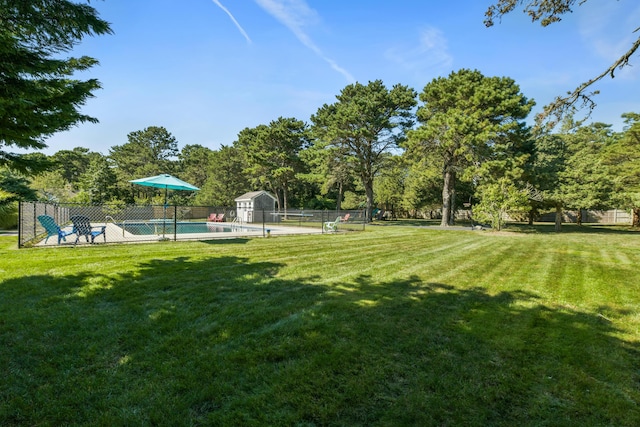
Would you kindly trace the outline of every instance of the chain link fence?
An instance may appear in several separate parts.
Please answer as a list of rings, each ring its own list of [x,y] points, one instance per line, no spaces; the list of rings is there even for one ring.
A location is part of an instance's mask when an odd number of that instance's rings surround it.
[[[268,237],[282,235],[331,233],[364,230],[367,220],[365,210],[344,211],[308,210],[290,210],[282,212],[259,210],[242,213],[242,217],[238,217],[236,208],[227,207],[140,205],[103,205],[55,204],[39,202],[20,202],[19,207],[18,241],[19,247],[72,245],[98,243],[126,243],[165,240],[205,240],[223,238],[256,237]]]

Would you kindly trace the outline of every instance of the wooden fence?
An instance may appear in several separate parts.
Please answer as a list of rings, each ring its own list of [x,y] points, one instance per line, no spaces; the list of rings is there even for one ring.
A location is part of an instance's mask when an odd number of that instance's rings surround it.
[[[582,210],[582,222],[585,223],[612,224],[621,224],[630,225],[632,220],[631,212],[618,209],[614,209],[610,210]],[[563,222],[568,222],[575,223],[578,216],[578,211],[563,211]],[[542,215],[538,220],[541,222],[555,222],[555,212],[549,212]]]

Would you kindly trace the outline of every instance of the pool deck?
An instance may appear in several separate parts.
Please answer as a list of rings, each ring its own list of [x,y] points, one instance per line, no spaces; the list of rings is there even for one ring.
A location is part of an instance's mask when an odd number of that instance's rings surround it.
[[[97,227],[106,226],[106,243],[132,243],[155,242],[163,240],[162,234],[142,235],[135,235],[126,231],[122,227],[110,222],[108,223],[92,223],[92,227]],[[186,240],[205,240],[232,239],[250,237],[265,237],[262,228],[255,225],[256,229],[249,229],[238,227],[238,230],[225,232],[191,233],[179,233],[175,235],[175,241]],[[279,225],[272,226],[265,226],[265,230],[270,230],[270,237],[290,235],[315,234],[322,234],[321,228],[285,226]],[[71,246],[75,246],[76,235],[70,235],[59,246],[57,236],[50,237],[47,242],[43,239],[34,246],[38,247]],[[229,223],[209,223],[214,227],[231,227],[235,224]],[[105,244],[104,236],[101,235],[95,238],[95,244]],[[82,236],[78,241],[78,246],[91,244]],[[165,240],[174,241],[174,233],[165,233]],[[66,229],[70,230],[70,226]]]

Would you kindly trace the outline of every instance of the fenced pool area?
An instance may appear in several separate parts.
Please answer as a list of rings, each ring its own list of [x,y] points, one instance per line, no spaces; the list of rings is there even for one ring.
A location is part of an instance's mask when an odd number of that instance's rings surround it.
[[[120,224],[115,224],[122,229],[124,236],[127,232],[133,235],[157,235],[162,233],[167,234],[191,234],[214,233],[251,232],[249,231],[261,232],[262,228],[243,225],[236,223],[208,222],[178,222],[158,220],[153,220],[149,221],[124,221]]]
[[[293,210],[285,212],[255,212],[250,221],[238,217],[235,208],[207,206],[169,206],[145,205],[117,206],[107,205],[93,206],[74,204],[57,204],[37,202],[20,202],[18,236],[19,247],[30,247],[73,246],[81,244],[128,243],[170,240],[195,240],[228,239],[247,237],[271,237],[301,234],[318,234],[365,230],[366,216],[364,211]],[[333,223],[338,217],[349,219],[339,223],[335,230],[322,227],[328,223]],[[80,219],[91,228],[79,228],[77,223]]]

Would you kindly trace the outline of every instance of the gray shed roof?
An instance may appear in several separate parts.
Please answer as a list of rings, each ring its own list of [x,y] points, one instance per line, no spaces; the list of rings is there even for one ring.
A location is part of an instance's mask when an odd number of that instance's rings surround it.
[[[263,190],[259,191],[255,191],[246,193],[234,199],[234,201],[238,202],[239,201],[250,201],[256,198],[261,195],[266,195],[271,198],[275,201],[276,200],[274,196],[273,196],[269,193],[266,191]]]

